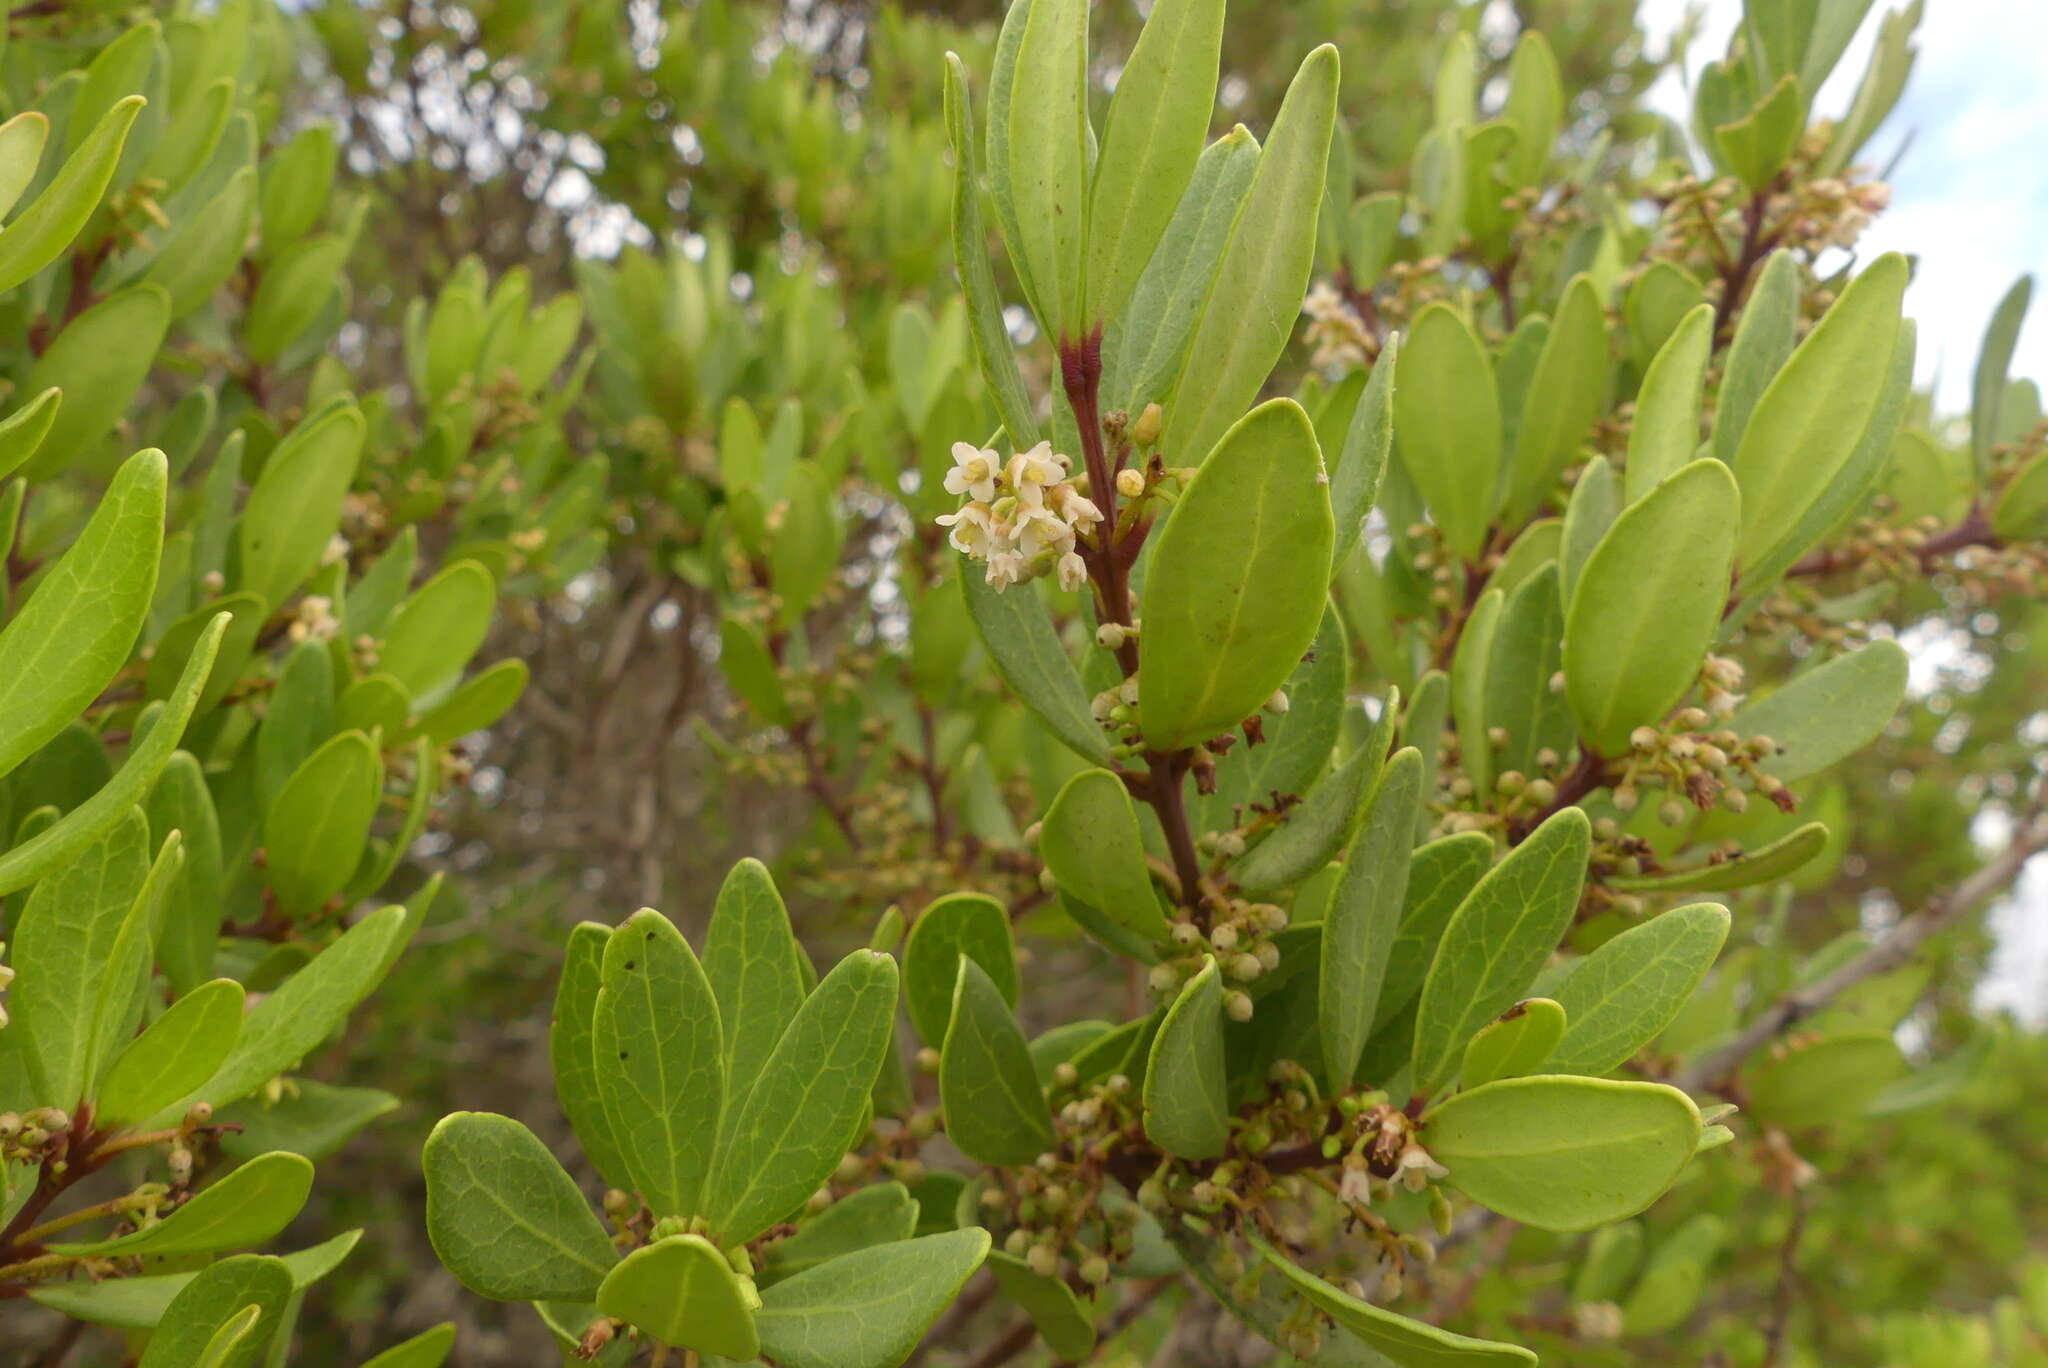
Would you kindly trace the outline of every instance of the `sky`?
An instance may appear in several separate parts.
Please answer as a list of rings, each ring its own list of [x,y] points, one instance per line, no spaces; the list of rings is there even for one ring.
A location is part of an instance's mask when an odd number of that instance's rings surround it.
[[[1864,259],[1892,249],[1920,258],[1906,308],[1920,323],[1919,378],[1934,383],[1944,412],[1967,409],[1971,374],[1984,327],[1999,298],[2022,272],[2037,276],[2035,303],[2021,338],[2012,374],[2048,380],[2048,133],[2048,5],[2039,0],[1929,0],[1915,39],[1919,53],[1904,96],[1865,154],[1882,164],[1911,133],[1911,144],[1892,178],[1894,201],[1863,239]],[[1685,64],[1688,73],[1721,54],[1742,13],[1741,0],[1644,0],[1645,31],[1661,44],[1693,4],[1702,9],[1706,23]],[[1904,0],[1879,0],[1816,103],[1819,112],[1834,117],[1846,109],[1862,76],[1880,16]],[[1664,77],[1652,98],[1665,111],[1682,118],[1688,102],[1681,80],[1675,72]]]

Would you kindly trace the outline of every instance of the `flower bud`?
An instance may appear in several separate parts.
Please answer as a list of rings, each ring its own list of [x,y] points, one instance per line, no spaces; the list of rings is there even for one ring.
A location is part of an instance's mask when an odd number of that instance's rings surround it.
[[[1154,992],[1167,993],[1175,991],[1179,985],[1179,974],[1173,966],[1166,964],[1160,964],[1152,967],[1148,975],[1148,982]]]
[[[1142,495],[1145,489],[1145,480],[1141,471],[1127,467],[1117,473],[1115,482],[1117,490],[1123,497],[1134,499]]]
[[[1083,1260],[1079,1268],[1079,1274],[1083,1281],[1096,1285],[1104,1284],[1110,1277],[1110,1268],[1106,1259],[1101,1254],[1094,1254]]]
[[[1183,918],[1175,920],[1170,929],[1171,938],[1178,946],[1191,947],[1201,939],[1200,929],[1190,920]]]
[[[1263,710],[1270,715],[1283,716],[1288,713],[1290,704],[1288,697],[1284,689],[1276,689],[1263,706]]]
[[[1247,952],[1234,955],[1229,962],[1230,976],[1244,983],[1257,979],[1264,971],[1264,967],[1257,955]]]
[[[1133,425],[1130,432],[1132,440],[1141,447],[1148,447],[1157,442],[1163,429],[1163,410],[1157,402],[1147,405]]]
[[[1041,1277],[1052,1278],[1058,1271],[1058,1253],[1047,1244],[1037,1244],[1032,1246],[1025,1259],[1031,1271]]]
[[[1226,1011],[1232,1019],[1240,1023],[1249,1022],[1254,1014],[1254,1005],[1251,998],[1242,991],[1233,991],[1226,996],[1225,1001]]]
[[[1555,783],[1546,779],[1538,779],[1528,782],[1525,795],[1535,804],[1547,806],[1555,801],[1557,794]]]
[[[1644,753],[1655,751],[1661,734],[1653,727],[1643,725],[1636,728],[1631,732],[1630,741],[1633,748]]]
[[[1055,1086],[1062,1089],[1072,1088],[1078,1081],[1078,1069],[1071,1061],[1061,1061],[1053,1071],[1053,1081]]]
[[[1687,813],[1685,804],[1677,798],[1668,798],[1659,806],[1658,818],[1666,826],[1677,827],[1685,821]]]
[[[1004,1251],[1014,1257],[1022,1257],[1029,1246],[1029,1233],[1021,1228],[1010,1230],[1004,1241]]]
[[[1126,640],[1129,630],[1122,624],[1111,622],[1105,622],[1098,627],[1095,638],[1098,645],[1110,650],[1119,650]]]
[[[1213,929],[1210,935],[1211,946],[1219,953],[1226,953],[1235,949],[1239,942],[1239,932],[1234,924],[1225,923]]]

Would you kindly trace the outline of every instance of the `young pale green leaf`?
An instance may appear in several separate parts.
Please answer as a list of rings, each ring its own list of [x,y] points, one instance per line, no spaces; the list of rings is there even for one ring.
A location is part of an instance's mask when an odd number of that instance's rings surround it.
[[[0,233],[0,294],[13,289],[54,261],[84,228],[112,180],[130,130],[146,102],[140,95],[129,95],[110,106],[36,199]]]
[[[921,1213],[920,1203],[901,1182],[885,1182],[858,1189],[828,1206],[823,1212],[805,1219],[794,1234],[774,1245],[761,1269],[760,1280],[763,1287],[840,1257],[880,1245],[910,1239],[915,1233]]]
[[[343,500],[353,479],[367,430],[362,413],[351,403],[340,403],[308,416],[271,453],[251,489],[238,529],[241,587],[260,596],[266,605],[282,606],[320,563],[339,524]]]
[[[939,1088],[947,1135],[963,1153],[984,1164],[1028,1165],[1053,1144],[1051,1119],[1033,1068],[1028,1046],[1010,1007],[990,977],[974,960],[963,955],[959,960],[951,1017],[941,1054]]]
[[[1619,515],[1584,565],[1567,608],[1563,657],[1567,694],[1585,742],[1604,756],[1625,755],[1633,728],[1658,721],[1693,685],[1727,603],[1742,498],[1727,467],[1709,458],[1689,464]]]
[[[1401,379],[1393,398],[1399,460],[1453,549],[1468,562],[1477,558],[1492,518],[1501,463],[1502,421],[1491,361],[1465,317],[1447,304],[1434,304],[1421,311],[1404,343]]]
[[[1887,254],[1858,276],[1786,362],[1760,398],[1731,463],[1741,490],[1742,529],[1737,558],[1747,581],[1771,567],[1789,563],[1804,547],[1796,543],[1805,514],[1842,476],[1878,409],[1881,390],[1870,378],[1885,375],[1898,338],[1900,305],[1910,272],[1904,256]]]
[[[1822,1125],[1857,1117],[1906,1072],[1907,1064],[1890,1031],[1874,1031],[1810,1039],[1781,1046],[1744,1069],[1742,1079],[1748,1110],[1761,1120],[1789,1129]]]
[[[1551,816],[1474,886],[1447,923],[1420,994],[1413,1057],[1415,1087],[1421,1092],[1433,1092],[1451,1079],[1471,1035],[1517,1000],[1569,927],[1582,888],[1590,849],[1590,823],[1581,809],[1567,808]]]
[[[1168,929],[1150,881],[1135,809],[1121,780],[1107,770],[1095,769],[1078,773],[1063,786],[1044,816],[1039,843],[1040,854],[1059,887],[1120,925],[1153,940],[1165,939]]]
[[[1765,757],[1762,768],[1787,784],[1819,772],[1867,745],[1889,724],[1905,694],[1910,662],[1907,653],[1895,640],[1879,639],[1800,674],[1785,685],[1739,709],[1729,724],[1744,736],[1767,736],[1778,744],[1777,754]]]
[[[1706,368],[1712,349],[1715,315],[1712,307],[1703,303],[1689,311],[1651,362],[1639,391],[1624,473],[1626,502],[1635,503],[1693,459],[1700,445],[1699,408]]]
[[[596,1293],[596,1306],[606,1315],[633,1325],[656,1342],[746,1362],[761,1353],[748,1289],[743,1289],[732,1267],[717,1247],[699,1235],[680,1233],[634,1250],[608,1272]]]
[[[1988,471],[2001,429],[2002,410],[2008,389],[2007,380],[2017,340],[2031,298],[2033,278],[2024,274],[2011,286],[1994,311],[1986,330],[1974,372],[1971,418],[1971,445],[1980,481]]]
[[[1725,463],[1732,464],[1758,403],[1792,352],[1797,338],[1798,313],[1802,291],[1800,266],[1791,252],[1780,249],[1769,255],[1751,288],[1729,348],[1716,407],[1712,455]]]
[[[1255,409],[1229,430],[1182,495],[1151,554],[1140,676],[1140,712],[1146,743],[1160,751],[1183,748],[1228,730],[1258,710],[1292,672],[1315,636],[1325,604],[1334,530],[1327,481],[1312,424],[1294,401],[1278,398]]]
[[[1472,1037],[1465,1049],[1459,1075],[1460,1085],[1468,1090],[1500,1079],[1527,1076],[1542,1067],[1567,1029],[1566,1011],[1553,999],[1538,997],[1516,1003]]]
[[[1608,876],[1607,886],[1619,890],[1656,892],[1725,891],[1775,882],[1792,874],[1819,855],[1829,843],[1829,830],[1823,822],[1811,822],[1763,846],[1695,867],[1634,876]]]
[[[704,1189],[703,1207],[712,1230],[728,1244],[748,1241],[797,1210],[826,1182],[865,1126],[870,1097],[892,1039],[899,988],[897,964],[891,957],[863,948],[845,957],[806,999],[768,1057],[727,1108],[711,1179]]]
[[[815,976],[793,932],[786,907],[768,869],[750,857],[737,863],[726,877],[715,902],[706,937],[703,966],[717,1000],[724,1029],[725,1077],[737,1080],[757,1080],[788,1026],[796,1018]]]
[[[365,1362],[361,1368],[440,1368],[453,1350],[456,1337],[456,1328],[453,1322],[444,1322],[385,1350]]]
[[[1673,909],[1619,934],[1571,966],[1549,991],[1565,1011],[1569,1025],[1546,1065],[1553,1073],[1599,1075],[1613,1070],[1657,1037],[1691,998],[1721,949],[1731,923],[1727,909],[1712,902]]]
[[[1289,889],[1328,863],[1351,839],[1366,814],[1392,743],[1394,712],[1384,709],[1379,723],[1349,760],[1310,789],[1303,801],[1287,810],[1284,821],[1233,866],[1232,878],[1249,894]]]
[[[1604,456],[1595,456],[1582,468],[1562,520],[1559,551],[1560,591],[1568,609],[1579,575],[1623,507],[1623,482]]]
[[[726,1080],[723,1065],[722,1016],[708,978],[690,946],[666,916],[643,908],[615,929],[605,947],[595,1016],[593,1046],[599,1092],[635,1188],[657,1215],[685,1216],[699,1214],[718,1138]]]
[[[437,745],[446,745],[496,724],[522,697],[530,678],[530,669],[523,660],[509,659],[495,663],[466,680],[425,711],[414,728],[398,728],[390,735],[400,743],[421,735]]]
[[[38,450],[50,431],[61,408],[62,391],[47,387],[0,423],[0,477],[8,474],[29,460]],[[0,522],[11,536],[14,524],[14,514],[11,510]]]
[[[1376,1014],[1410,879],[1416,811],[1420,804],[1421,755],[1409,746],[1387,761],[1323,919],[1318,960],[1318,1027],[1326,1084],[1337,1094],[1349,1089]]]
[[[1063,1279],[1034,1274],[1024,1260],[997,1249],[984,1256],[989,1269],[1001,1293],[1024,1309],[1046,1346],[1063,1360],[1083,1363],[1093,1352],[1097,1339],[1097,1329],[1090,1305],[1083,1302]]]
[[[1509,66],[1509,89],[1502,116],[1516,129],[1516,142],[1506,161],[1511,180],[1518,188],[1536,184],[1548,166],[1564,116],[1565,96],[1557,60],[1547,39],[1540,31],[1526,30],[1517,44]]]
[[[49,1252],[73,1256],[120,1257],[187,1255],[258,1245],[275,1236],[297,1216],[310,1191],[314,1166],[301,1156],[280,1152],[261,1156],[238,1167],[205,1188],[157,1224],[97,1242],[49,1244]]]
[[[1163,1150],[1190,1160],[1222,1156],[1228,1143],[1230,1117],[1224,1038],[1224,988],[1218,963],[1211,955],[1182,988],[1168,1010],[1151,1045],[1142,1093],[1145,1134]]]
[[[295,917],[310,916],[344,887],[360,862],[382,796],[384,767],[374,743],[358,730],[336,735],[306,759],[287,780],[268,812],[265,823],[266,876],[285,914]]]
[[[1503,516],[1511,526],[1524,522],[1548,500],[1602,406],[1606,393],[1610,364],[1606,317],[1599,290],[1588,275],[1573,277],[1557,311],[1528,389],[1538,400],[1524,410],[1511,463]]]
[[[1629,340],[1629,353],[1638,370],[1646,371],[1686,316],[1704,300],[1704,289],[1686,269],[1668,261],[1654,261],[1637,277],[1624,298],[1623,313]]]
[[[1491,838],[1483,832],[1461,832],[1414,848],[1397,928],[1388,950],[1371,1027],[1376,1032],[1411,1004],[1420,991],[1444,929],[1459,906],[1493,864],[1494,850]]]
[[[465,560],[444,569],[401,605],[385,629],[378,656],[379,670],[397,680],[408,692],[416,709],[432,706],[449,693],[488,632],[496,597],[495,583],[489,571],[478,562]]]
[[[1059,343],[1079,345],[1088,327],[1082,301],[1090,134],[1087,119],[1087,0],[1033,0],[1018,44],[1012,80],[1026,98],[1011,101],[1007,112],[1007,183],[1016,221],[1003,224],[1012,252],[1036,289],[1036,304],[1047,336]]]
[[[1162,0],[1154,5],[1117,81],[1089,194],[1085,326],[1101,325],[1122,314],[1177,208],[1203,150],[1216,91],[1225,6],[1222,0]]]
[[[33,181],[50,131],[50,119],[40,111],[28,110],[16,115],[0,124],[0,219],[10,212]]]
[[[1327,44],[1310,53],[1292,81],[1271,130],[1245,201],[1237,216],[1198,323],[1162,437],[1162,449],[1178,464],[1199,465],[1209,458],[1258,395],[1290,340],[1311,275],[1338,93],[1338,50]]]
[[[1015,1006],[1020,984],[1009,912],[995,899],[977,893],[955,893],[938,898],[919,913],[904,945],[902,958],[906,1005],[914,1029],[929,1044],[943,1043],[949,1026],[960,957],[972,958],[988,975],[1007,1005]]]
[[[75,401],[57,408],[48,430],[22,471],[32,480],[43,480],[94,454],[141,387],[155,361],[171,318],[169,295],[156,284],[144,283],[114,293],[72,319],[38,359],[23,384],[23,393],[38,395],[51,388],[75,396]]]
[[[954,158],[954,179],[951,204],[953,248],[980,372],[1016,448],[1025,450],[1039,439],[1038,423],[1016,361],[1016,352],[1005,323],[1002,303],[988,258],[987,230],[982,221],[980,175],[972,106],[965,69],[956,53],[946,54],[944,110]]]
[[[1387,1310],[1344,1293],[1332,1284],[1304,1269],[1256,1234],[1247,1234],[1249,1242],[1265,1264],[1279,1273],[1289,1288],[1342,1329],[1361,1340],[1386,1361],[1402,1368],[1518,1368],[1538,1362],[1535,1353],[1522,1347],[1459,1335]]]
[[[254,1368],[269,1334],[246,1332],[266,1327],[274,1333],[295,1290],[290,1269],[280,1258],[237,1254],[202,1268],[173,1298],[150,1335],[137,1368],[185,1368],[206,1362],[206,1354],[223,1330],[239,1325],[244,1332],[232,1352],[214,1361],[237,1368]]]
[[[1460,631],[1450,670],[1450,710],[1466,775],[1482,800],[1492,795],[1494,763],[1487,699],[1493,645],[1505,604],[1505,594],[1499,587],[1488,587],[1475,602]]]
[[[136,639],[153,594],[161,548],[167,469],[161,452],[143,451],[124,463],[84,530],[0,632],[0,776],[10,771],[66,727],[97,696],[124,662]]]
[[[969,1228],[879,1245],[816,1265],[764,1289],[755,1319],[764,1353],[791,1368],[843,1368],[850,1364],[888,1368],[902,1363],[988,1255],[991,1236],[984,1229]]]
[[[1336,537],[1332,560],[1333,574],[1355,547],[1376,500],[1392,447],[1398,335],[1390,336],[1373,365],[1371,375],[1355,408],[1331,481],[1331,500]]]
[[[214,979],[181,996],[169,1009],[114,1057],[98,1089],[94,1118],[99,1124],[116,1126],[140,1121],[205,1082],[234,1049],[242,1027],[245,996],[241,985],[232,979]]]
[[[960,579],[969,611],[999,675],[1056,738],[1087,761],[1107,766],[1112,760],[1106,735],[1091,715],[1089,696],[1042,599],[1027,585],[1004,593],[988,585],[975,565],[962,559]]]
[[[1455,1095],[1423,1116],[1422,1141],[1433,1158],[1451,1171],[1447,1182],[1496,1213],[1541,1229],[1567,1232],[1591,1229],[1641,1212],[1665,1192],[1692,1158],[1701,1128],[1700,1112],[1686,1095],[1665,1085],[1549,1075],[1504,1079]]]
[[[1150,261],[1137,282],[1128,307],[1107,322],[1104,341],[1102,392],[1106,406],[1139,415],[1151,402],[1171,403],[1174,386],[1186,363],[1189,343],[1209,294],[1232,229],[1260,163],[1260,147],[1249,131],[1239,124],[1204,150]]]
[[[438,1259],[471,1291],[495,1300],[591,1300],[618,1259],[606,1229],[551,1152],[530,1130],[510,1118],[488,1113],[456,1112],[440,1120],[427,1140],[421,1159],[427,1187],[426,1228]]]
[[[552,1013],[549,1036],[550,1059],[558,1100],[584,1152],[602,1179],[614,1187],[630,1184],[630,1172],[603,1100],[595,1051],[596,1014],[604,951],[612,929],[587,920],[571,929]]]

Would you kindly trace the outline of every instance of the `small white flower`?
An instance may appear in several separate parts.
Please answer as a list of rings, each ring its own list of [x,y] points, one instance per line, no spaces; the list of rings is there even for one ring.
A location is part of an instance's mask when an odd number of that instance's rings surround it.
[[[332,535],[323,550],[322,565],[337,563],[346,559],[350,551],[350,544],[347,538],[339,533]]]
[[[1104,520],[1099,507],[1070,484],[1062,484],[1057,496],[1059,514],[1069,522],[1077,534],[1086,535]]]
[[[1313,285],[1304,301],[1302,312],[1312,318],[1320,321],[1330,319],[1344,309],[1345,303],[1342,297],[1328,281],[1318,281]]]
[[[1001,469],[1001,460],[995,451],[963,442],[957,442],[952,446],[953,468],[944,476],[944,487],[948,493],[956,495],[966,494],[974,500],[985,503],[994,499],[997,479]]]
[[[1021,582],[1025,577],[1026,563],[1024,557],[1011,550],[999,550],[989,555],[986,582],[1000,592],[1011,585]]]
[[[941,515],[936,520],[938,525],[949,528],[949,542],[957,550],[971,557],[986,558],[997,535],[988,505],[970,501],[953,514]]]
[[[1017,521],[1015,535],[1018,550],[1027,561],[1037,561],[1044,557],[1072,553],[1074,530],[1052,512],[1044,509],[1023,510]]]
[[[1344,1168],[1339,1183],[1339,1195],[1342,1200],[1354,1206],[1370,1206],[1372,1202],[1372,1186],[1369,1171],[1363,1164],[1354,1167],[1349,1165]]]
[[[1402,1151],[1399,1161],[1399,1176],[1410,1191],[1421,1191],[1430,1181],[1444,1178],[1449,1175],[1449,1170],[1435,1160],[1421,1145],[1411,1142]]]
[[[1058,581],[1062,589],[1068,592],[1077,592],[1087,583],[1088,575],[1085,564],[1077,552],[1069,551],[1060,557],[1057,568]]]
[[[1061,483],[1065,474],[1064,468],[1054,456],[1049,441],[1042,441],[1028,451],[1015,454],[1004,473],[1004,478],[1013,494],[1023,503],[1033,508],[1044,507],[1046,487]]]

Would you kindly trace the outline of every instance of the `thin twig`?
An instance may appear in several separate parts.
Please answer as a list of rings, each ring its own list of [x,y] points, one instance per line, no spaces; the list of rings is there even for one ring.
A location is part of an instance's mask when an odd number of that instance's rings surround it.
[[[1798,1248],[1805,1229],[1809,1201],[1803,1190],[1794,1194],[1792,1219],[1780,1252],[1778,1285],[1774,1293],[1771,1314],[1765,1329],[1765,1350],[1758,1368],[1777,1368],[1790,1319],[1796,1278],[1795,1270]]]

